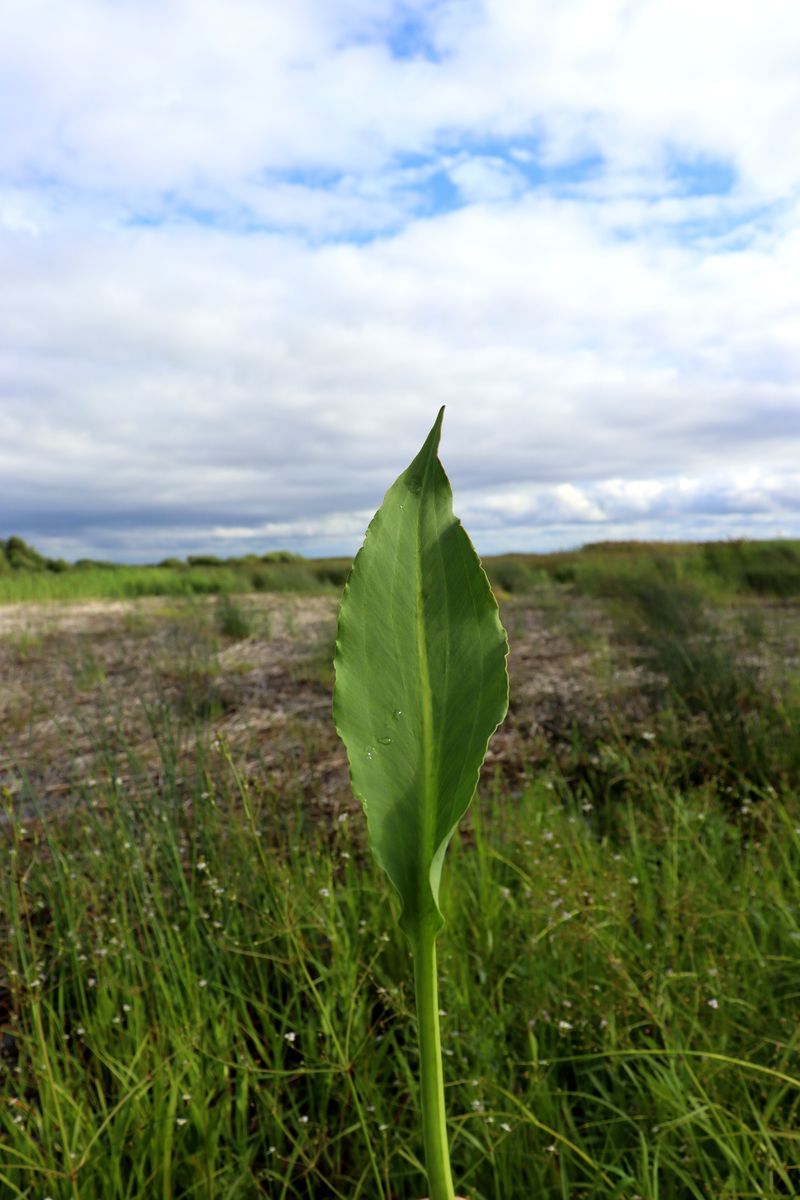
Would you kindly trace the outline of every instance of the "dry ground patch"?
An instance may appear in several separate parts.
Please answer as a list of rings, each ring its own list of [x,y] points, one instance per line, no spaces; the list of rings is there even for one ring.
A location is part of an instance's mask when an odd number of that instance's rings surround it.
[[[31,816],[70,804],[82,789],[113,768],[125,786],[127,773],[155,780],[167,769],[190,776],[198,740],[229,747],[240,771],[284,794],[287,788],[329,812],[352,807],[344,753],[334,734],[330,711],[337,598],[329,596],[249,595],[235,599],[250,636],[233,638],[224,633],[216,598],[156,599],[0,606],[0,788]],[[506,722],[492,741],[484,770],[489,776],[500,771],[510,792],[518,791],[532,767],[568,744],[578,730],[585,744],[619,729],[632,738],[645,729],[650,715],[646,692],[653,676],[600,603],[563,591],[546,590],[503,600],[502,615],[510,637],[511,706]],[[744,617],[760,624],[747,652],[765,670],[798,658],[798,615],[793,606],[761,603]],[[722,620],[739,629],[743,614],[732,609]]]
[[[230,746],[241,769],[285,786],[288,778],[314,802],[333,809],[351,805],[344,754],[335,737],[330,714],[336,599],[328,596],[241,596],[238,601],[251,635],[234,639],[220,631],[216,600],[168,601],[158,598],[59,605],[16,605],[0,608],[0,783],[17,802],[42,811],[69,802],[78,789],[104,770],[104,750],[118,762],[122,751],[134,769],[157,773],[164,768],[164,726],[170,730],[178,763],[190,761],[199,734]],[[596,724],[623,693],[631,696],[641,673],[612,642],[611,624],[596,605],[573,597],[568,610],[546,599],[509,600],[502,611],[511,639],[512,704],[508,721],[492,743],[486,770],[521,780],[538,739],[568,738],[572,723]]]

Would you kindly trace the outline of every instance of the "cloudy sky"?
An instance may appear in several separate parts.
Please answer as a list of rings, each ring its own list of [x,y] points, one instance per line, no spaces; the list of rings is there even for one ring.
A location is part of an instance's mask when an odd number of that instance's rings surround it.
[[[447,405],[442,451],[460,512],[480,551],[566,547],[610,537],[694,538],[800,533],[800,7],[791,0],[280,0],[0,0],[0,536],[18,532],[49,553],[145,560],[203,549],[223,555],[285,546],[306,553],[352,552],[385,489],[416,451],[442,402]]]

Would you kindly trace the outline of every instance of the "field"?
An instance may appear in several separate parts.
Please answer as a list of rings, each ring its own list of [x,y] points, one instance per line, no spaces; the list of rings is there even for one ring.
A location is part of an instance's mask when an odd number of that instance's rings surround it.
[[[244,564],[3,571],[0,616],[0,838],[0,1195],[35,1200],[250,1200],[418,1200],[423,1195],[410,966],[384,882],[366,850],[362,817],[349,792],[345,759],[330,722],[331,657],[342,564]],[[491,745],[478,797],[448,856],[442,893],[448,924],[440,944],[443,1031],[453,1164],[459,1192],[473,1200],[711,1200],[790,1196],[800,1193],[800,559],[796,542],[709,548],[598,547],[570,556],[518,556],[489,563],[512,646],[510,717]],[[160,569],[159,589],[140,584]]]

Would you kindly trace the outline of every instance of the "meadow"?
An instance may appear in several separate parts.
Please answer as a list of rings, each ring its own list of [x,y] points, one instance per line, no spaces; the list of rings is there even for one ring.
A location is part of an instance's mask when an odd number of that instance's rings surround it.
[[[0,1195],[37,1200],[419,1199],[423,1194],[409,949],[394,922],[388,887],[373,863],[329,714],[334,617],[347,562],[270,560],[135,567],[6,565],[0,572],[0,619],[0,790]],[[473,1200],[713,1200],[796,1195],[800,1190],[800,544],[777,542],[681,546],[594,546],[569,555],[509,556],[487,562],[512,644],[510,716],[491,744],[478,796],[448,855],[441,902],[449,923],[439,951],[447,1095],[456,1190]]]

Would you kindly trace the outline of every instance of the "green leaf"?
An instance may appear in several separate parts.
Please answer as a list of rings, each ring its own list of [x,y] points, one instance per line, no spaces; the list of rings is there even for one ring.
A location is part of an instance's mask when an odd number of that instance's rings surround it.
[[[470,540],[452,510],[452,489],[437,456],[443,408],[419,454],[386,494],[354,562],[340,609],[335,661],[334,720],[347,749],[353,790],[365,809],[372,850],[398,894],[402,906],[400,925],[412,939],[443,924],[437,900],[445,850],[475,791],[489,738],[506,715],[508,701],[507,640],[489,583]]]

